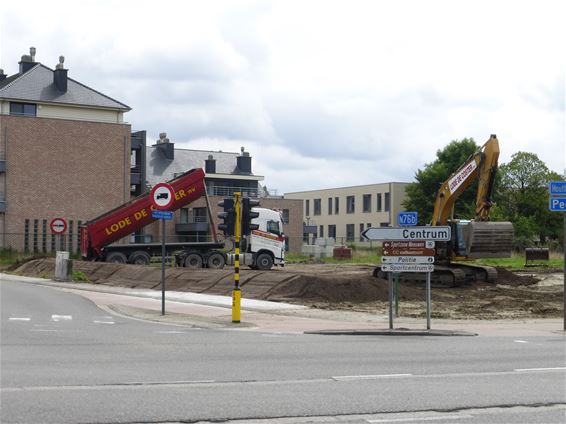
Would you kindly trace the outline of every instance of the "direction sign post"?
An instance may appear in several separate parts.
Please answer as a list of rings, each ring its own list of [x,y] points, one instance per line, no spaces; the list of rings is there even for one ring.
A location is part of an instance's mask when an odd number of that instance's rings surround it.
[[[563,250],[566,256],[566,181],[551,181],[549,184],[549,210],[555,212],[563,212],[563,221],[564,241]],[[566,331],[566,257],[564,263],[564,276],[563,287],[564,291],[563,300],[564,304],[563,315],[563,330]]]
[[[389,292],[389,328],[393,329],[393,302],[394,298],[393,285],[393,274],[397,277],[399,273],[404,272],[426,273],[426,300],[427,330],[430,330],[431,312],[431,274],[434,270],[435,246],[435,241],[449,241],[451,237],[451,228],[447,226],[403,226],[405,227],[388,227],[368,228],[360,235],[367,240],[378,240],[383,241],[383,252],[381,270],[388,272]],[[399,214],[398,222],[409,225],[413,218],[408,215]]]
[[[156,210],[152,211],[152,217],[161,219],[162,227],[161,234],[162,232],[162,261],[161,278],[162,300],[162,311],[161,315],[165,315],[165,263],[166,251],[165,242],[166,220],[172,219],[173,215],[173,212],[168,211],[175,199],[175,193],[173,187],[167,183],[162,182],[156,184],[152,189],[150,193],[150,197],[152,204]]]

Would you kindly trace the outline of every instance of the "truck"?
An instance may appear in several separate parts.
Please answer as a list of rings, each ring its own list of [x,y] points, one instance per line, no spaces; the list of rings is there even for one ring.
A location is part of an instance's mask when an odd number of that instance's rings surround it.
[[[155,221],[152,215],[154,208],[149,192],[127,202],[83,224],[80,229],[81,239],[81,256],[85,260],[148,265],[153,257],[162,255],[162,243],[116,243]],[[166,256],[175,258],[176,265],[195,269],[204,267],[208,268],[221,269],[227,264],[234,264],[234,253],[228,248],[225,240],[219,240],[211,213],[210,203],[205,186],[205,172],[201,169],[192,169],[169,181],[174,193],[174,199],[169,211],[175,211],[205,196],[212,240],[207,242],[169,242],[165,244]],[[259,215],[251,221],[259,226],[248,237],[241,240],[240,264],[263,270],[271,269],[273,265],[283,266],[285,262],[285,237],[282,230],[282,219],[279,212],[259,207],[251,209]]]
[[[493,267],[468,263],[464,261],[481,258],[502,258],[511,257],[513,245],[514,232],[512,222],[498,222],[490,220],[490,210],[493,205],[492,196],[500,151],[497,135],[492,134],[487,142],[467,159],[441,186],[436,196],[431,226],[451,226],[451,240],[447,242],[436,242],[435,269],[432,275],[432,280],[443,285],[456,286],[472,280],[481,280],[489,282],[497,282],[497,270]],[[478,186],[476,197],[475,215],[473,219],[454,219],[454,206],[460,196],[477,178]],[[424,275],[405,273],[401,278],[405,280],[424,280]],[[378,267],[374,273],[375,276],[384,277],[385,273]]]

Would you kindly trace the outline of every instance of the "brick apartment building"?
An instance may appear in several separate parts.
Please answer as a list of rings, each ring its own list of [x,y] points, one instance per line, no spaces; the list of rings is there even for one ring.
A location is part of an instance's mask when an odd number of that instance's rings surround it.
[[[56,217],[62,217],[68,221],[67,248],[77,251],[80,224],[128,200],[132,190],[130,173],[131,153],[130,125],[123,121],[123,114],[131,108],[67,76],[68,70],[64,68],[64,60],[61,56],[55,70],[35,61],[35,48],[30,48],[30,55],[21,56],[18,73],[8,76],[0,69],[0,248],[11,248],[33,252],[54,250],[57,241],[49,229],[49,222]]]
[[[130,124],[124,123],[123,116],[130,107],[68,77],[62,56],[54,70],[35,61],[35,48],[30,48],[30,55],[21,56],[18,73],[8,76],[0,69],[0,249],[8,248],[31,252],[49,252],[59,249],[67,249],[74,253],[79,252],[81,224],[147,191],[148,187],[160,181],[166,181],[192,168],[205,168],[207,189],[211,197],[212,216],[216,219],[219,210],[218,201],[239,191],[250,196],[261,195],[259,182],[264,178],[251,173],[251,157],[247,154],[174,149],[173,144],[160,139],[155,146],[146,146],[146,131],[131,132]],[[205,198],[177,212],[167,232],[168,240],[210,237],[207,223],[203,222]],[[281,198],[263,197],[260,206],[281,210],[286,221],[283,230],[289,236],[290,250],[299,251],[302,237],[302,201],[287,201]],[[159,241],[159,226],[152,225],[122,241]],[[68,224],[67,235],[63,238],[53,235],[48,224],[55,218],[64,218]]]

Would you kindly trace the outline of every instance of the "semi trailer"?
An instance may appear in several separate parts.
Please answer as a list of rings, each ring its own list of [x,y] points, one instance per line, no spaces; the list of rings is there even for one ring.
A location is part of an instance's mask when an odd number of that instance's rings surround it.
[[[123,204],[81,225],[81,256],[87,260],[148,265],[153,257],[162,256],[162,243],[116,243],[155,221],[151,214],[154,209],[149,192]],[[205,172],[201,169],[193,169],[182,174],[168,182],[174,190],[174,199],[169,210],[175,211],[195,201],[203,196],[206,198],[211,237],[210,242],[165,242],[166,257],[174,257],[177,265],[192,268],[221,268],[234,262],[234,253],[227,248],[225,241],[218,238],[205,185]],[[269,269],[274,265],[284,266],[285,256],[285,237],[282,231],[282,220],[279,212],[263,208],[252,208],[259,216],[251,221],[259,227],[242,241],[240,264],[260,269]]]

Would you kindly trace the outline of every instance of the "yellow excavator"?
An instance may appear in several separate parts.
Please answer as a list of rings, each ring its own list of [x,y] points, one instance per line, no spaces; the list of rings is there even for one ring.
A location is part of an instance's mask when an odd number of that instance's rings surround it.
[[[439,280],[449,283],[452,278],[452,285],[458,285],[467,280],[477,279],[491,282],[495,282],[497,278],[497,271],[494,267],[467,264],[456,262],[480,258],[500,258],[511,257],[514,237],[513,226],[511,222],[498,222],[490,221],[490,210],[493,204],[492,195],[500,151],[497,136],[492,134],[490,139],[442,184],[436,198],[431,226],[450,226],[452,231],[452,238],[448,243],[437,242],[435,272]],[[463,192],[477,177],[478,185],[476,199],[475,217],[471,220],[458,220],[453,218],[454,208],[456,201]]]
[[[497,270],[493,267],[466,263],[462,261],[480,258],[499,258],[510,257],[512,253],[514,233],[512,222],[490,222],[490,210],[493,204],[492,195],[497,169],[500,150],[497,135],[491,135],[490,139],[444,182],[437,193],[431,226],[451,226],[451,240],[447,242],[436,242],[435,269],[431,276],[433,282],[445,286],[457,286],[469,281],[481,280],[491,282],[497,281]],[[454,219],[454,208],[457,198],[478,178],[478,186],[476,200],[475,216],[472,220]],[[405,281],[424,281],[426,274],[412,273],[401,273],[401,279]],[[378,267],[374,272],[374,276],[383,278],[387,275]]]

